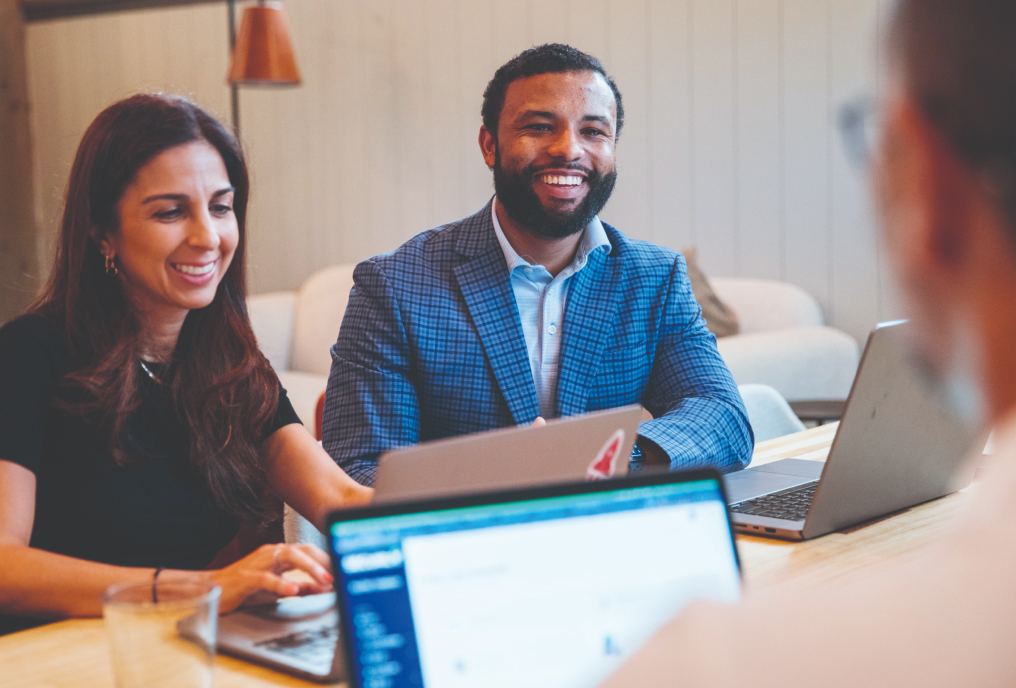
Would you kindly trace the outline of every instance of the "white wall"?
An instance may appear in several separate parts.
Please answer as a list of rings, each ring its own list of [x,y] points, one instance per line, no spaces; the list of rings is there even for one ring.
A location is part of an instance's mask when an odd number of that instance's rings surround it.
[[[696,244],[706,273],[783,279],[801,285],[821,302],[829,321],[861,339],[876,321],[895,315],[860,175],[844,160],[835,117],[841,102],[875,88],[875,18],[887,0],[321,0],[286,1],[304,85],[298,89],[241,90],[241,125],[252,163],[254,193],[251,220],[253,290],[292,289],[319,266],[358,260],[393,248],[420,230],[474,213],[493,192],[476,144],[482,90],[498,65],[529,45],[562,40],[597,55],[616,77],[625,99],[626,122],[618,150],[620,170],[617,191],[602,216],[630,235],[678,248]],[[47,227],[55,226],[62,189],[78,138],[93,116],[107,103],[144,87],[181,91],[228,119],[226,25],[223,5],[203,5],[42,23],[28,28],[29,68],[33,101],[40,216]]]

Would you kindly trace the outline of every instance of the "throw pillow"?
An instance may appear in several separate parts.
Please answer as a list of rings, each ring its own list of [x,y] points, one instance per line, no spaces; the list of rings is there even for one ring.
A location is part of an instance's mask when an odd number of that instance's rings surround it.
[[[718,337],[734,335],[739,332],[739,321],[736,313],[716,295],[706,277],[697,264],[696,257],[697,248],[693,247],[681,251],[687,261],[687,271],[695,298],[701,307],[708,329]]]

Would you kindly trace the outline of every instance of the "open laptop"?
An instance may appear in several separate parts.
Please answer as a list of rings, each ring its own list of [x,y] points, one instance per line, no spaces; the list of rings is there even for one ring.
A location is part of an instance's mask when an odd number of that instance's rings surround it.
[[[719,473],[709,470],[530,488],[508,492],[382,505],[334,512],[328,520],[341,628],[352,688],[476,688],[594,688],[693,597],[732,603],[738,599],[741,579]]]
[[[374,487],[374,502],[378,503],[582,480],[588,477],[611,477],[627,475],[630,456],[642,416],[642,407],[637,404],[551,420],[541,427],[519,426],[421,443],[393,450],[380,456]]]
[[[381,457],[375,487],[374,503],[588,479],[625,475],[642,414],[642,407],[635,405],[552,420],[542,427],[515,427],[419,444],[389,452]],[[338,622],[333,593],[299,598],[286,598],[271,604],[243,607],[220,618],[216,645],[221,652],[266,665],[317,682],[333,682],[345,678],[343,655],[338,649]]]
[[[733,526],[740,532],[791,539],[813,538],[943,496],[969,485],[975,467],[965,458],[977,437],[946,412],[945,406],[913,365],[907,350],[905,321],[880,324],[870,335],[838,429],[825,463],[798,459],[785,459],[725,476]]]

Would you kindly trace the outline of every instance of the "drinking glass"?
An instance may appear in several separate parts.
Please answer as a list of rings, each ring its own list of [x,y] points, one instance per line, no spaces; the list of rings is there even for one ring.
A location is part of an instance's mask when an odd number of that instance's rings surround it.
[[[110,642],[117,688],[211,688],[215,648],[220,588],[200,579],[191,580],[119,585],[108,588],[103,596],[103,613]]]

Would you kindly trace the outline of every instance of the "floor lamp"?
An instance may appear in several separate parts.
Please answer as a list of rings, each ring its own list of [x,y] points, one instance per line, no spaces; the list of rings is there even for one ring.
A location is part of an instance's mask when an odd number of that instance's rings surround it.
[[[269,86],[298,86],[301,82],[290,37],[287,17],[282,2],[267,2],[263,0],[244,9],[238,33],[235,24],[235,0],[227,0],[229,32],[232,60],[227,79],[231,90],[231,113],[234,132],[239,136],[240,128],[238,92],[239,85]]]

